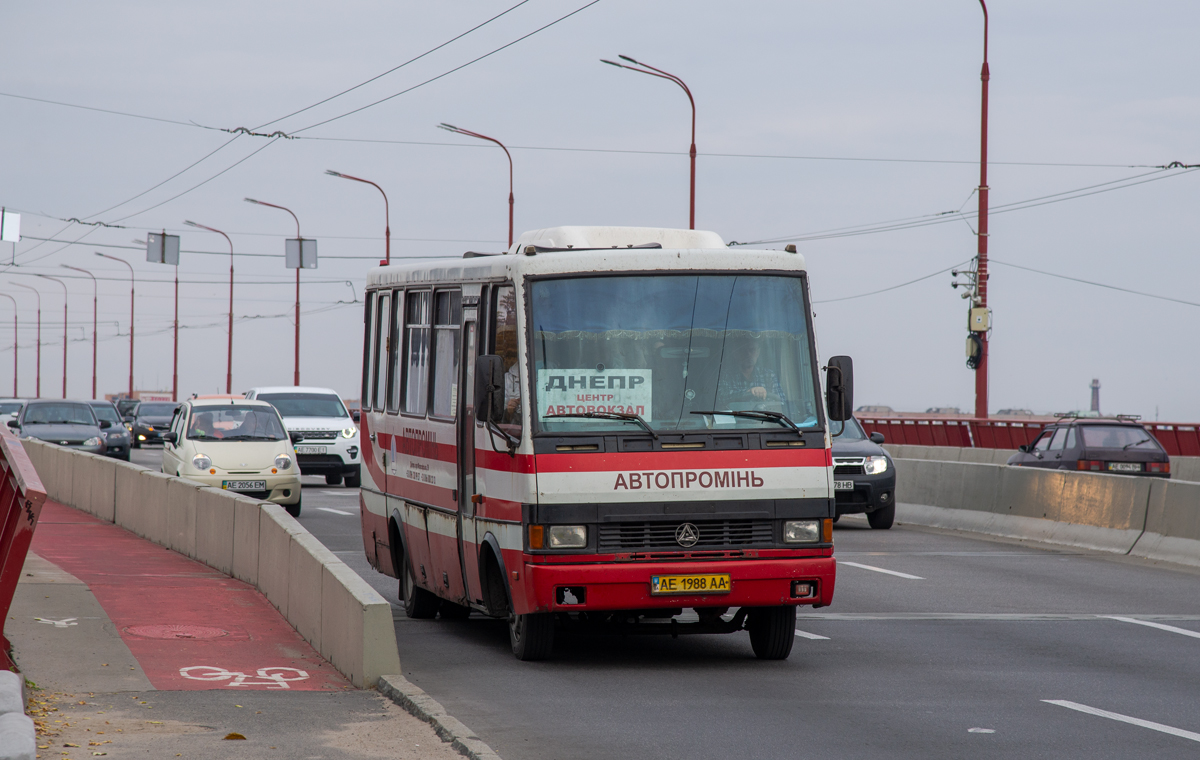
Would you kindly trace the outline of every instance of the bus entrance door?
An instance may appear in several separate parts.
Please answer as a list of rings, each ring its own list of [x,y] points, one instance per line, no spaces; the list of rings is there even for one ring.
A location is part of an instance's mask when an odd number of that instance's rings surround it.
[[[476,508],[475,437],[474,380],[477,351],[477,326],[475,309],[464,308],[463,313],[462,344],[463,356],[460,365],[462,372],[458,385],[457,446],[459,454],[458,459],[459,526],[458,533],[464,583],[468,600],[482,602],[483,598],[479,574],[476,522]]]

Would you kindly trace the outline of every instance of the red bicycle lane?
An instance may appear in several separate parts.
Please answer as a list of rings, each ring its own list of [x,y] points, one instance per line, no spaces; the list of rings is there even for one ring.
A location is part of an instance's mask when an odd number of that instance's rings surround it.
[[[338,691],[354,687],[312,648],[254,587],[81,511],[46,501],[30,549],[86,584],[154,687],[163,690],[228,689]]]

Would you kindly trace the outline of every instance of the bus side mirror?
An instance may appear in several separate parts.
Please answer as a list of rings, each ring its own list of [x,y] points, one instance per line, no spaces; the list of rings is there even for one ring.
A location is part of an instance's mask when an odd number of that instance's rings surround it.
[[[852,417],[853,403],[853,366],[852,359],[847,356],[834,356],[829,359],[826,369],[826,393],[828,417],[832,421],[844,421]]]
[[[476,359],[475,392],[475,407],[477,419],[498,424],[502,421],[505,403],[504,392],[504,373],[503,358],[497,355],[482,355]]]

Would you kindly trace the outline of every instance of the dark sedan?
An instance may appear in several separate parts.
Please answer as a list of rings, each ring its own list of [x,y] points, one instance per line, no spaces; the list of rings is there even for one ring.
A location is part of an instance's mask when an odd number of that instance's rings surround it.
[[[893,462],[881,446],[884,441],[883,434],[876,432],[868,436],[855,418],[846,421],[842,434],[832,438],[836,515],[866,513],[869,525],[875,529],[889,529],[894,521],[896,472]],[[838,423],[833,423],[833,432],[837,432]]]
[[[1157,441],[1134,417],[1096,418],[1064,416],[1054,423],[1049,424],[1032,444],[1021,446],[1018,452],[1008,459],[1008,465],[1051,469],[1099,472],[1170,478],[1169,456]]]
[[[106,445],[103,431],[111,428],[112,422],[99,420],[87,402],[66,400],[54,401],[33,400],[26,403],[17,419],[9,421],[8,425],[22,437],[33,438],[75,449],[97,454],[105,453]]]
[[[146,443],[162,443],[162,433],[167,432],[172,421],[175,410],[178,405],[174,402],[157,402],[145,401],[139,403],[126,418],[132,435],[132,448],[139,448]]]
[[[98,420],[102,422],[108,421],[111,426],[102,430],[106,445],[106,455],[111,457],[130,461],[131,433],[122,422],[117,410],[113,403],[105,400],[94,400],[89,403]]]

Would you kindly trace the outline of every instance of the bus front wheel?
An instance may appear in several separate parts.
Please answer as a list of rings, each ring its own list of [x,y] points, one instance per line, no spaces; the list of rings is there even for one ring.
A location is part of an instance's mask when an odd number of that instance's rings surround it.
[[[747,622],[752,648],[757,658],[765,660],[783,660],[789,657],[795,637],[796,615],[796,607],[791,605],[772,607],[750,609]]]
[[[410,618],[417,619],[431,619],[435,617],[439,608],[440,600],[432,593],[416,584],[411,566],[411,562],[406,559],[404,566],[404,572],[401,589],[403,594],[406,615]]]
[[[514,655],[522,661],[534,661],[546,659],[550,655],[553,645],[555,620],[553,613],[535,613],[519,615],[510,611],[508,616],[510,641]]]

